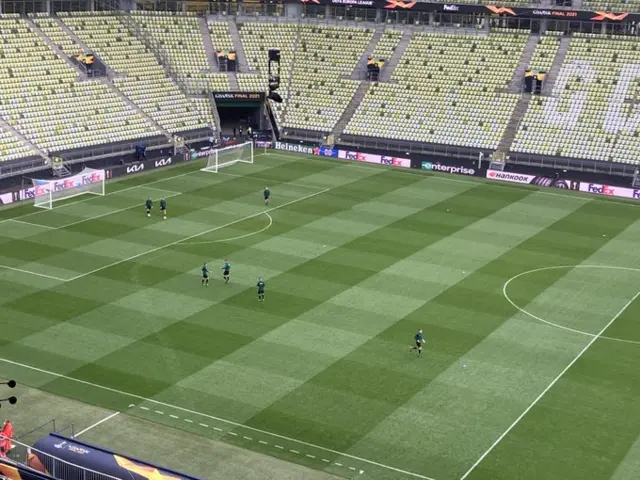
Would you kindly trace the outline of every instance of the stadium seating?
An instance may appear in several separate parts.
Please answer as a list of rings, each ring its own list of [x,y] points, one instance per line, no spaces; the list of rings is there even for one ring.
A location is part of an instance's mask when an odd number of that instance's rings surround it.
[[[134,18],[141,26],[145,34],[152,36],[162,45],[169,57],[172,67],[180,76],[189,77],[209,71],[209,67],[203,42],[198,23],[198,18],[194,16],[173,15],[168,12],[158,12],[152,13],[143,11],[134,13]]]
[[[249,23],[239,25],[239,32],[248,65],[252,69],[258,71],[260,75],[248,75],[238,74],[237,78],[240,89],[246,91],[264,91],[268,81],[268,48],[280,48],[282,52],[281,63],[281,70],[282,84],[280,93],[285,98],[290,74],[298,28],[298,25],[285,23],[277,24]],[[273,110],[279,124],[283,121],[284,104],[274,104]]]
[[[210,119],[202,117],[195,105],[168,77],[153,55],[140,40],[133,36],[117,17],[107,12],[96,12],[92,14],[81,14],[61,17],[66,25],[74,31],[78,37],[92,49],[112,68],[127,77],[114,80],[114,84],[141,109],[163,128],[172,133],[211,127]]]
[[[542,71],[549,72],[559,47],[560,41],[560,37],[556,35],[551,36],[541,36],[534,52],[534,54],[528,66],[532,71],[537,72]]]
[[[597,11],[606,11],[609,9],[615,12],[636,12],[640,11],[640,0],[584,0],[582,3],[582,7],[586,9],[593,9]]]
[[[382,37],[377,43],[373,53],[373,57],[378,60],[383,60],[388,61],[398,44],[404,32],[400,30],[390,30],[385,31],[382,36]]]
[[[0,44],[0,115],[11,125],[41,149],[52,152],[90,145],[102,144],[158,134],[158,132],[107,87],[97,80],[78,82],[78,73],[53,52],[27,25],[21,18],[0,19],[0,31],[4,40]],[[6,156],[10,158],[20,156],[24,150],[9,140],[2,145],[14,145]]]
[[[301,26],[296,48],[289,96],[283,126],[298,129],[317,130],[327,132],[332,130],[357,89],[359,82],[344,77],[350,75],[357,65],[359,59],[364,54],[373,34],[372,30],[350,27],[305,26]]]
[[[517,101],[517,96],[504,92],[511,79],[520,58],[527,39],[526,35],[497,34],[472,36],[457,34],[415,33],[392,78],[392,83],[378,83],[370,88],[345,130],[345,134],[491,149],[497,148]]]
[[[0,161],[12,160],[32,155],[30,148],[24,144],[18,139],[8,130],[4,131],[1,125],[0,127]]]
[[[532,99],[512,146],[512,152],[573,157],[582,159],[605,160],[628,163],[637,163],[640,149],[640,131],[634,121],[638,98],[634,74],[625,73],[624,65],[640,64],[640,52],[637,41],[630,40],[577,37],[572,39],[562,68],[555,82],[551,97],[541,97]],[[618,86],[623,86],[625,82],[632,82],[628,92],[615,93]],[[610,116],[617,105],[620,109],[619,114]]]

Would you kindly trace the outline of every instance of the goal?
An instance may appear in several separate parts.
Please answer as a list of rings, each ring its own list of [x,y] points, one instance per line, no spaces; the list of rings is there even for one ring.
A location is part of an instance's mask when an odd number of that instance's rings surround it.
[[[206,168],[201,169],[201,171],[217,173],[220,168],[238,163],[247,163],[254,164],[254,159],[253,142],[246,142],[244,143],[230,146],[215,150],[212,154],[208,156]]]
[[[105,181],[106,175],[104,170],[85,168],[82,172],[76,175],[54,180],[48,180],[32,179],[34,191],[34,206],[39,208],[52,209],[55,202],[85,194],[100,195],[105,195]]]

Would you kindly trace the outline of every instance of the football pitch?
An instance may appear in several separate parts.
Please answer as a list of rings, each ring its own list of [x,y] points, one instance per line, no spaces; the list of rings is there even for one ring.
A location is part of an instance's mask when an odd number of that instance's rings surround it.
[[[206,478],[323,478],[461,480],[637,480],[640,462],[640,208],[633,203],[585,195],[284,154],[257,154],[254,164],[236,164],[216,174],[199,172],[203,163],[195,162],[108,183],[106,197],[78,197],[47,212],[25,205],[0,210],[0,377],[24,384],[17,405],[3,407],[0,415],[10,416],[19,435],[53,418],[72,424],[84,439]],[[426,343],[422,359],[409,350],[418,329],[423,329]],[[212,274],[210,287],[201,286],[201,266],[206,261]],[[266,300],[259,303],[255,286],[260,276],[266,281]],[[220,268],[228,258],[232,266],[230,283],[224,284]],[[157,209],[160,198],[167,198],[168,218],[163,220]],[[155,201],[151,218],[146,218],[143,203],[149,197]],[[268,185],[273,196],[265,207],[261,192]],[[154,445],[160,439],[165,451]]]

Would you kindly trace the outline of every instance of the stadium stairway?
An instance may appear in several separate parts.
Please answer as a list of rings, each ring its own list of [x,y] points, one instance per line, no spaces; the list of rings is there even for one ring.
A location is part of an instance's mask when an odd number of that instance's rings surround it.
[[[236,91],[240,89],[238,84],[236,72],[229,72],[227,73],[231,91]]]
[[[19,140],[25,145],[29,147],[33,153],[33,154],[41,157],[48,162],[50,162],[50,158],[46,152],[38,147],[27,138],[15,129],[4,120],[0,114],[0,125],[3,129],[3,130],[11,132],[12,135]]]
[[[502,154],[507,155],[516,136],[519,126],[527,111],[529,103],[532,98],[532,94],[522,93],[519,97],[508,124],[507,125],[498,145],[496,152]]]
[[[148,115],[137,105],[133,102],[121,91],[115,86],[111,80],[105,77],[98,78],[98,80],[105,85],[116,95],[123,101],[132,109],[142,117],[146,122],[150,124],[156,129],[166,136],[168,140],[173,141],[173,137],[171,133],[165,129]]]
[[[34,33],[61,59],[74,70],[78,73],[80,81],[88,79],[86,72],[80,69],[77,64],[72,61],[66,53],[59,48],[36,24],[31,18],[25,17],[24,20],[27,25],[33,33]],[[77,43],[84,52],[84,53],[88,53],[81,44]]]
[[[215,53],[208,26],[206,18],[202,17],[198,17],[199,27],[203,41],[203,44],[205,49],[210,72],[215,73],[219,71],[215,57]]]
[[[372,55],[375,50],[376,46],[384,34],[385,28],[384,24],[380,24],[375,26],[374,33],[370,41],[350,76],[351,79],[356,80],[361,80],[366,71],[368,58]]]
[[[571,37],[563,36],[560,41],[560,45],[556,54],[549,72],[546,77],[546,80],[543,86],[542,94],[548,96],[552,94],[554,85],[568,52]]]
[[[379,81],[384,82],[389,82],[393,72],[398,65],[409,45],[414,32],[412,28],[406,27],[400,40],[392,56],[389,58],[387,63],[382,67],[379,78]]]
[[[358,107],[362,102],[367,91],[371,84],[372,83],[366,80],[362,80],[356,91],[336,124],[331,132],[334,136],[335,139],[338,139],[345,129],[349,121],[355,113]]]
[[[92,53],[96,58],[100,57],[90,48],[60,19],[56,17],[52,17],[61,29],[83,52],[88,53]],[[104,62],[102,62],[105,66],[107,70],[107,77],[111,80],[115,78],[122,77],[122,75],[112,69],[109,65]],[[70,60],[66,56],[65,60],[70,62],[77,70],[77,66]],[[49,38],[42,31],[43,38]]]
[[[230,33],[237,56],[238,71],[243,72],[248,72],[249,69],[247,61],[242,42],[240,38],[237,26],[235,21],[229,21],[229,29]]]
[[[520,93],[523,89],[524,75],[525,71],[530,65],[540,38],[540,36],[536,34],[531,34],[528,39],[521,56],[520,60],[507,89],[508,93]]]

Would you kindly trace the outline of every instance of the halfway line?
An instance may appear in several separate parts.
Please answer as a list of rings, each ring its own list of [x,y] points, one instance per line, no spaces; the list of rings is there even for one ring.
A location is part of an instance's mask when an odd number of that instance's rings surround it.
[[[229,420],[160,401],[98,384],[79,379],[18,362],[3,358],[0,358],[1,362],[25,368],[59,378],[75,382],[107,391],[129,397],[192,414],[218,421],[233,426],[250,430],[259,433],[313,448],[369,464],[424,480],[435,480],[433,478],[380,463],[306,442],[249,426]]]
[[[633,296],[623,307],[589,342],[578,354],[542,392],[538,396],[523,412],[498,438],[480,457],[459,480],[465,480],[477,467],[513,429],[522,419],[544,396],[560,379],[582,356],[604,333],[622,314],[640,295],[640,291]]]

